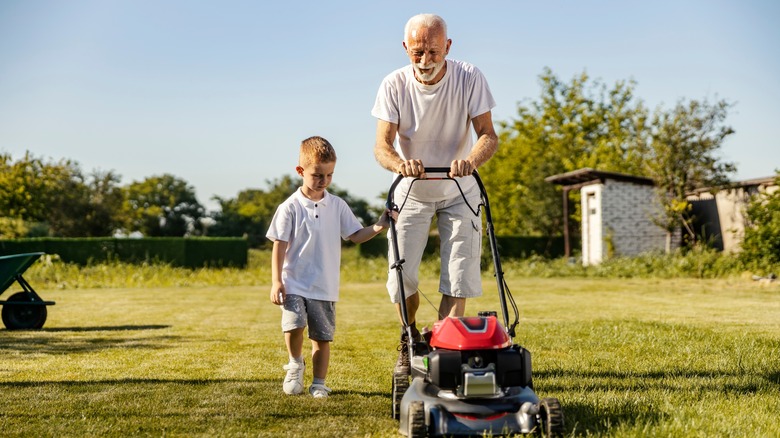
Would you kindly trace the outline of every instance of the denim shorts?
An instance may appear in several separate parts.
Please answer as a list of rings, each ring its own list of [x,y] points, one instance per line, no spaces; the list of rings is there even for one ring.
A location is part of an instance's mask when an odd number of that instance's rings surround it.
[[[335,330],[335,302],[310,299],[297,295],[286,295],[284,303],[280,307],[282,310],[282,317],[281,324],[283,333],[308,326],[308,336],[311,340],[320,341],[333,341]]]
[[[436,216],[441,244],[440,248],[441,262],[439,292],[449,296],[460,298],[468,298],[481,296],[482,290],[480,264],[482,233],[482,219],[479,214],[480,194],[479,190],[476,186],[464,194],[468,204],[460,194],[449,200],[434,202],[421,202],[411,198],[405,199],[405,193],[395,193],[395,201],[401,208],[396,224],[396,230],[400,258],[405,260],[403,265],[404,291],[407,297],[416,293],[419,283],[419,267],[428,238],[432,217]],[[397,282],[397,271],[391,267],[388,274],[387,289],[393,303],[398,303],[400,294]],[[389,241],[389,250],[388,259],[391,266],[395,261],[392,241]],[[387,233],[388,239],[392,239],[391,233]]]

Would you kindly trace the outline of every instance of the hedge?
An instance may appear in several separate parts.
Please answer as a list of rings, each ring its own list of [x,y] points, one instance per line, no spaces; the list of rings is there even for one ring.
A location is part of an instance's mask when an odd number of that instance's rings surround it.
[[[564,256],[564,241],[562,237],[539,237],[517,236],[497,236],[496,241],[500,258],[525,258],[535,255],[550,258],[558,258]],[[388,252],[388,240],[384,238],[375,238],[359,245],[359,252],[361,256],[368,257],[386,256]],[[438,254],[440,241],[438,235],[429,235],[424,255]],[[483,242],[483,256],[490,257],[489,243],[486,237]]]
[[[248,243],[246,239],[238,238],[145,238],[137,239],[115,238],[33,238],[29,239],[18,239],[0,240],[0,255],[8,255],[35,252],[41,252],[58,255],[62,261],[82,265],[110,261],[118,261],[130,263],[165,263],[175,266],[192,268],[207,267],[231,267],[246,268],[248,260]]]

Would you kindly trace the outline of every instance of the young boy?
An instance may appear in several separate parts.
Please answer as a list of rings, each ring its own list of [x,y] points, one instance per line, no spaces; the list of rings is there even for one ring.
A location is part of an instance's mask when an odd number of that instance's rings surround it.
[[[303,179],[303,185],[277,208],[266,236],[273,241],[271,302],[282,308],[282,327],[289,356],[289,363],[283,367],[287,372],[283,385],[284,393],[291,395],[303,393],[304,360],[302,356],[304,328],[308,325],[308,335],[312,343],[313,382],[308,392],[316,398],[326,398],[332,390],[325,386],[330,353],[330,343],[333,339],[335,328],[335,304],[339,297],[339,281],[341,246],[339,237],[359,243],[369,240],[389,226],[388,211],[373,226],[363,227],[344,200],[325,191],[331,182],[336,162],[336,151],[326,139],[314,136],[304,140],[301,145],[298,165],[295,170]]]

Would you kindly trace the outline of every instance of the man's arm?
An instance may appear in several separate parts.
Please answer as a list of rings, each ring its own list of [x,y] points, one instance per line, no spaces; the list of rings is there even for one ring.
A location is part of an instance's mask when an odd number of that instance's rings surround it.
[[[399,173],[405,176],[425,177],[424,166],[421,160],[403,160],[394,148],[393,145],[397,132],[398,125],[393,123],[378,119],[376,133],[376,141],[374,151],[377,162],[386,169],[394,173]]]
[[[489,111],[472,119],[472,124],[478,138],[468,157],[464,160],[456,160],[451,163],[451,176],[455,177],[471,175],[473,171],[484,164],[494,155],[498,148],[498,139],[493,125],[491,112]]]

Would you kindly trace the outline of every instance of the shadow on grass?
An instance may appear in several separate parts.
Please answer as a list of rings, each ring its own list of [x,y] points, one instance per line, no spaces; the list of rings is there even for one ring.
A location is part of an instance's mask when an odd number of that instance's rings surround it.
[[[624,424],[629,429],[638,424],[659,423],[665,418],[665,414],[647,407],[642,413],[638,413],[636,407],[632,405],[601,407],[580,403],[562,403],[567,433],[573,436],[584,436],[588,434],[599,435],[607,435],[609,431]]]
[[[28,376],[24,381],[0,382],[0,417],[9,436],[162,436],[166,435],[189,436],[303,436],[307,437],[362,436],[394,436],[398,424],[390,415],[390,394],[372,391],[334,391],[328,400],[319,400],[307,395],[287,396],[282,393],[281,377],[269,378],[218,377],[205,379],[191,378],[140,378],[134,377],[79,381],[34,380]],[[35,401],[34,408],[25,408],[31,401]]]
[[[656,409],[651,404],[636,402],[648,391],[658,391],[668,394],[680,394],[683,399],[692,391],[698,392],[732,393],[739,396],[774,391],[773,386],[780,385],[780,371],[773,370],[765,374],[756,376],[758,380],[750,377],[748,372],[704,371],[700,370],[676,369],[642,372],[622,372],[617,371],[576,372],[557,369],[534,372],[534,377],[537,389],[553,396],[557,393],[583,392],[596,397],[602,392],[605,396],[605,402],[583,403],[566,403],[565,399],[561,400],[568,431],[581,435],[585,433],[602,434],[620,425],[631,427],[638,424],[656,423],[664,420],[668,415]],[[637,398],[625,397],[617,401],[611,394],[616,392],[627,394],[633,392],[637,394]]]
[[[252,384],[271,383],[277,383],[276,380],[266,379],[172,379],[126,378],[124,379],[88,380],[82,381],[75,380],[71,381],[28,381],[0,382],[0,388],[24,388],[46,386],[77,387],[128,385],[177,385],[204,386],[239,383],[240,384],[248,383]]]
[[[123,325],[119,326],[69,327],[22,331],[0,331],[0,352],[31,353],[60,354],[78,353],[99,351],[113,348],[134,349],[162,349],[174,342],[181,342],[181,336],[163,335],[137,335],[132,333],[171,328],[171,325]],[[106,332],[105,336],[92,336],[88,337],[80,336],[79,333],[99,333]],[[74,333],[74,335],[63,337],[52,336],[53,333]],[[116,336],[118,332],[127,333],[127,336]]]
[[[83,327],[70,327],[44,328],[37,331],[44,332],[87,332],[110,331],[125,331],[148,330],[156,330],[170,328],[172,325],[124,325],[120,326],[105,326]]]
[[[749,376],[749,371],[742,372],[711,370],[670,369],[669,370],[642,372],[618,372],[614,371],[596,372],[572,372],[564,370],[548,370],[534,373],[535,382],[551,379],[573,379],[578,381],[575,388],[565,383],[544,385],[546,391],[568,391],[575,389],[590,391],[609,390],[640,390],[657,389],[671,391],[688,391],[692,385],[698,390],[724,392],[737,392],[743,394],[752,394],[766,389],[767,386],[753,380],[737,381]],[[772,370],[760,376],[766,383],[775,384],[780,384],[780,371]],[[730,379],[724,383],[723,379]]]

